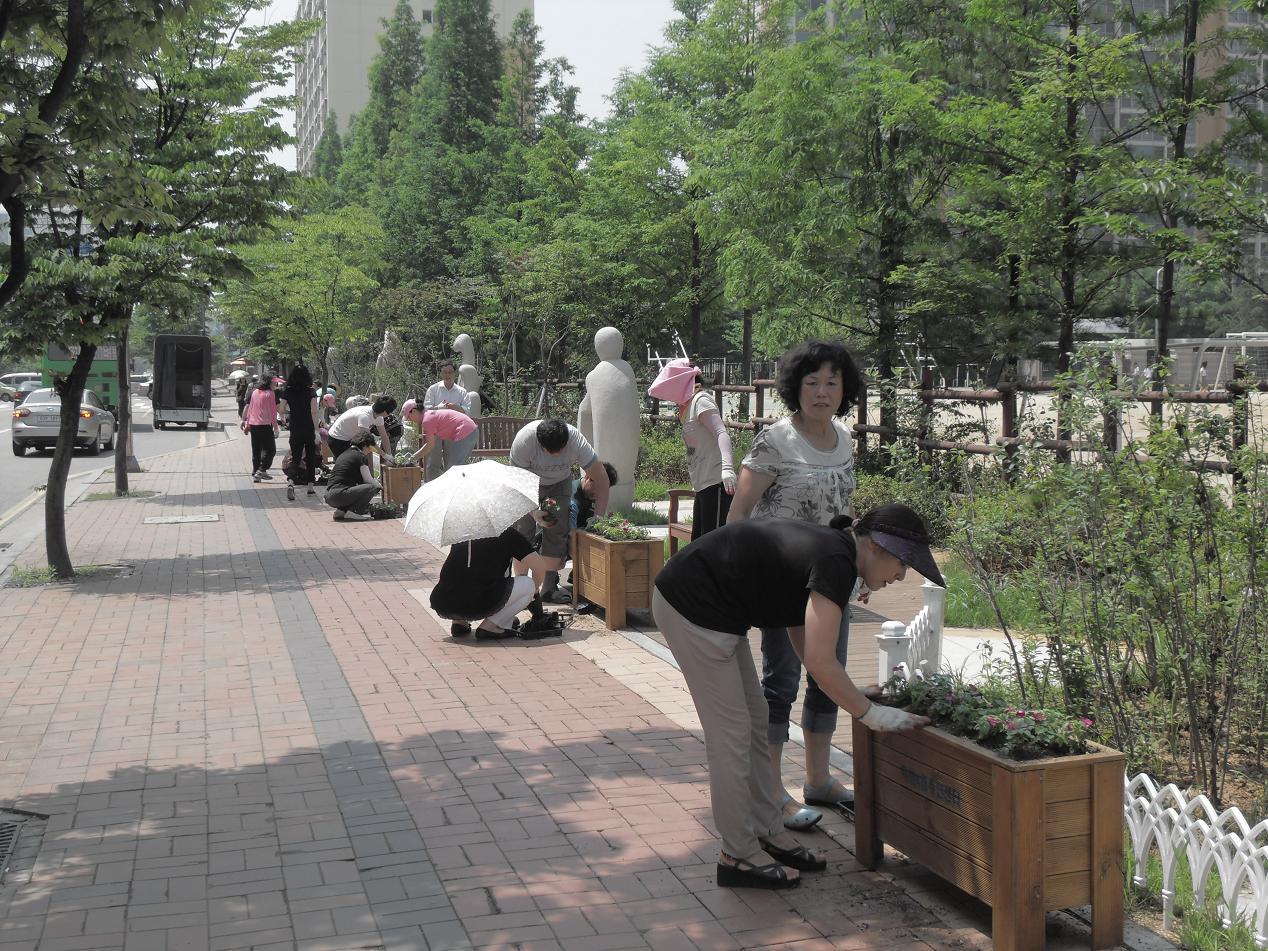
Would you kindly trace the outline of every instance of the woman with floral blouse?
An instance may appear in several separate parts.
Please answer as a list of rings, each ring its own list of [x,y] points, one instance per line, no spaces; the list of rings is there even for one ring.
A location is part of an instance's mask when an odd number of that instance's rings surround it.
[[[856,403],[864,381],[848,351],[840,344],[812,340],[784,354],[779,362],[776,392],[792,414],[759,432],[742,464],[738,486],[727,520],[729,524],[749,518],[790,517],[827,526],[837,514],[851,514],[850,500],[856,486],[852,432],[841,418]],[[809,676],[801,721],[805,741],[806,779],[803,791],[806,804],[835,806],[853,802],[853,792],[829,774],[829,759],[838,710],[837,706]],[[784,628],[762,629],[763,688],[769,707],[769,738],[772,769],[782,790],[781,765],[783,746],[788,741],[790,713],[801,679],[801,665]],[[787,829],[812,828],[823,817],[819,811],[802,807],[785,793],[782,805]],[[847,653],[849,610],[844,611],[835,654],[843,667]]]

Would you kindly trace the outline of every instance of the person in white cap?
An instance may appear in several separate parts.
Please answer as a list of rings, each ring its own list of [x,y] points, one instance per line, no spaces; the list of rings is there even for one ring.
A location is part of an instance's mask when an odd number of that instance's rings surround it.
[[[849,603],[862,582],[875,591],[903,578],[909,566],[939,584],[945,584],[929,551],[927,531],[918,515],[906,506],[891,504],[872,511],[856,522],[843,513],[824,525],[788,518],[748,520],[721,527],[680,550],[657,575],[651,610],[690,690],[705,737],[714,824],[722,840],[716,878],[719,886],[779,889],[798,886],[800,871],[823,871],[826,859],[799,844],[786,828],[781,803],[783,788],[770,769],[766,703],[746,638],[751,626],[786,628],[792,645],[831,702],[876,731],[907,731],[927,725],[928,719],[874,703],[855,685],[836,656],[839,631],[848,620]]]
[[[713,396],[701,386],[698,369],[686,358],[677,358],[666,363],[648,390],[649,396],[676,404],[683,427],[683,439],[687,453],[689,477],[695,494],[693,508],[692,541],[725,523],[737,485],[732,445]]]

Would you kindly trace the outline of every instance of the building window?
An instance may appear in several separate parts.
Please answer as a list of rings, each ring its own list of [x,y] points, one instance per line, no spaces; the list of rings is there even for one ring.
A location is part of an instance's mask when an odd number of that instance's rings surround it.
[[[433,11],[430,9],[425,9],[421,11],[421,22],[428,25],[433,23]]]

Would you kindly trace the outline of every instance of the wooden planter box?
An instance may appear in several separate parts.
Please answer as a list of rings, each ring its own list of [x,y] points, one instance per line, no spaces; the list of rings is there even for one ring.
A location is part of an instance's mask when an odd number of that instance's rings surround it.
[[[1123,806],[1125,755],[1098,745],[1087,755],[1015,762],[934,727],[908,734],[874,733],[855,719],[853,725],[856,807],[856,856],[861,865],[873,870],[883,856],[882,843],[886,843],[992,907],[992,940],[996,951],[1033,951],[1044,948],[1044,916],[1046,911],[1092,905],[1092,949],[1110,948],[1122,942],[1124,913]]]
[[[424,481],[422,468],[415,465],[408,466],[385,466],[381,468],[382,495],[384,502],[394,502],[402,506],[407,506],[411,498]]]
[[[664,562],[663,538],[628,541],[611,541],[584,530],[578,529],[571,532],[572,584],[574,609],[581,597],[603,607],[606,613],[606,626],[610,631],[624,626],[628,608],[650,610],[653,582]]]

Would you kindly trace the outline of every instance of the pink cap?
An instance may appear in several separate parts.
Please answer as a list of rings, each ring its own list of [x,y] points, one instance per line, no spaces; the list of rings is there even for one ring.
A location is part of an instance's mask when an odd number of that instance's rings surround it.
[[[418,408],[416,400],[411,398],[405,401],[401,408],[401,415],[402,419],[411,418],[414,413]]]
[[[326,393],[323,398],[324,405],[332,408],[336,406],[335,396],[331,393]]]
[[[661,400],[669,401],[679,405],[687,403],[693,394],[699,371],[687,358],[677,358],[666,363],[647,391],[649,396]]]

